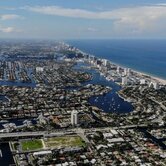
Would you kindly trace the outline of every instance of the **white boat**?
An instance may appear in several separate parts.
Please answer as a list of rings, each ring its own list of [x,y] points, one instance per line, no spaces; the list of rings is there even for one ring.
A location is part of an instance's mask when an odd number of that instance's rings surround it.
[[[2,158],[3,157],[2,152],[0,149],[0,157]]]
[[[0,123],[6,123],[10,121],[7,120],[0,120]]]
[[[98,102],[98,99],[96,97],[95,102]]]

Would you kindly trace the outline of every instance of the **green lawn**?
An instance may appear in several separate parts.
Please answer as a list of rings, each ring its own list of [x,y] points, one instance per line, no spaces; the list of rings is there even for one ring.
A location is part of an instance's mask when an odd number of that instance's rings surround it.
[[[59,148],[68,147],[75,147],[80,146],[78,147],[85,146],[85,142],[80,138],[82,137],[76,136],[62,136],[64,137],[60,136],[62,137],[57,137],[49,138],[46,140],[44,140],[45,146],[49,148],[51,147],[54,148],[52,147],[56,148],[55,147]]]
[[[32,140],[29,140],[21,141],[21,145],[22,151],[28,151],[42,149],[43,147],[42,141],[39,139],[34,140],[36,139]]]

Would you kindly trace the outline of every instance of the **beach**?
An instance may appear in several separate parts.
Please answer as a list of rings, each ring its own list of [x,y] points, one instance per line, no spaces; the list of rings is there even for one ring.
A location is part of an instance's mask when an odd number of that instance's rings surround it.
[[[151,81],[156,81],[161,84],[164,85],[166,85],[166,80],[155,76],[152,76],[152,75],[141,72],[134,70],[133,71],[142,76],[143,75],[151,78],[153,80]]]
[[[153,79],[163,84],[166,84],[166,71],[165,73],[166,65],[166,49],[165,45],[166,41],[164,40],[132,40],[128,39],[124,40],[117,40],[111,39],[109,40],[72,40],[68,41],[68,43],[85,52],[92,55],[95,55],[95,57],[108,60],[115,64],[124,68],[129,68],[135,71],[144,75],[150,76]]]

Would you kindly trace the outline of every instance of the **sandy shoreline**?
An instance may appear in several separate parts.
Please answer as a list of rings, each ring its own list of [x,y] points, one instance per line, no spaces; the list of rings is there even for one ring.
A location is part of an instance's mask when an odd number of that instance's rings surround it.
[[[108,61],[112,64],[116,66],[118,66],[122,68],[129,68],[136,73],[140,75],[143,75],[151,78],[153,80],[151,81],[156,81],[161,84],[164,85],[166,85],[166,79],[155,76],[151,74],[142,72],[143,71],[138,71],[129,67],[125,66],[121,64],[119,64],[107,59],[107,61]]]
[[[151,79],[155,80],[160,83],[164,85],[166,85],[166,80],[155,76],[152,76],[152,75],[141,72],[133,70],[135,72],[141,75],[145,75],[146,76],[151,77]],[[132,70],[132,69],[131,68],[131,70]]]
[[[150,74],[145,73],[141,71],[138,71],[126,66],[124,66],[120,64],[115,63],[109,60],[108,61],[110,62],[114,65],[118,66],[122,68],[129,68],[136,73],[140,75],[148,76],[149,77],[153,80],[158,82],[164,85],[166,85],[166,79],[161,78],[156,76],[154,76]]]

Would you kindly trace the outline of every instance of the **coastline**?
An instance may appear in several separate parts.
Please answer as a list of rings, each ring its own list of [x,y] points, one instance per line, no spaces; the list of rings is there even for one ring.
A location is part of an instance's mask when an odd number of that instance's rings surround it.
[[[86,53],[84,54],[92,55],[99,59],[105,59],[111,63],[112,64],[118,66],[122,68],[130,68],[131,70],[139,75],[143,75],[151,78],[153,82],[154,81],[158,81],[156,82],[163,84],[161,85],[166,85],[166,78],[161,77],[153,74],[151,73],[147,73],[144,71],[138,70],[131,67],[127,65],[120,64],[112,61],[112,60],[107,58],[103,58],[100,56],[96,56],[95,54],[91,54],[87,52],[83,51],[79,48],[76,48],[82,53]]]
[[[106,59],[108,61],[112,64],[116,66],[118,66],[122,68],[130,68],[131,70],[139,75],[143,75],[149,77],[155,81],[156,81],[162,84],[162,85],[166,85],[166,79],[162,78],[161,78],[157,76],[152,75],[152,74],[141,71],[139,71],[129,67],[130,66],[125,66],[121,64],[116,63],[108,59]],[[94,55],[96,57],[100,59],[103,59],[99,57],[98,57]],[[106,58],[102,58],[104,59]]]
[[[133,71],[141,75],[145,75],[146,76],[151,77],[151,79],[153,79],[164,85],[166,85],[166,80],[159,77],[148,74],[138,71],[134,70]]]
[[[127,66],[125,66],[121,64],[119,64],[107,59],[110,63],[111,61],[111,64],[118,66],[122,68],[129,68],[134,72],[140,75],[143,75],[149,77],[154,80],[162,84],[162,85],[166,85],[166,79],[162,78],[161,78],[157,76],[152,75],[152,74],[141,71],[136,70]]]

